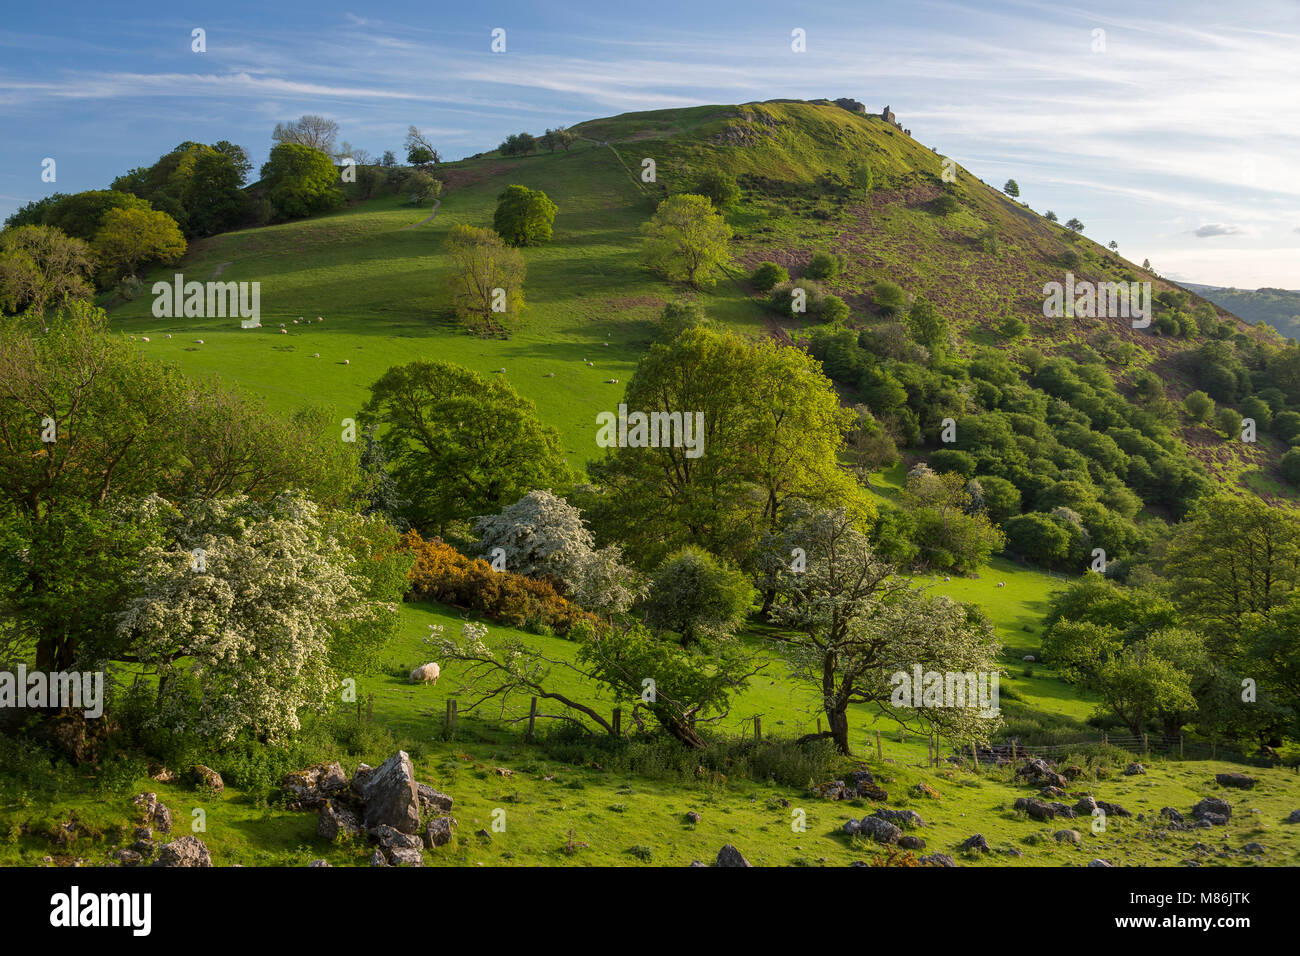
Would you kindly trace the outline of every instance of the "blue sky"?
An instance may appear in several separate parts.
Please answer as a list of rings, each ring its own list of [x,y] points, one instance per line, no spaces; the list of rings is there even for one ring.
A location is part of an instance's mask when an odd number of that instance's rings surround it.
[[[993,184],[1015,177],[1030,207],[1082,219],[1088,235],[1177,279],[1227,285],[1300,287],[1300,2],[1109,2],[1076,6],[1029,2],[778,3],[570,2],[550,4],[261,2],[189,5],[141,0],[114,11],[102,2],[11,4],[0,24],[0,217],[49,192],[103,188],[128,168],[146,165],[183,140],[239,142],[260,166],[276,122],[318,112],[339,121],[342,138],[375,154],[399,147],[409,123],[428,131],[447,159],[491,149],[508,134],[635,110],[777,98],[856,97],[875,110],[888,103],[914,136]],[[57,162],[57,183],[41,182],[41,162],[48,156]],[[491,53],[491,30],[506,30],[506,53]],[[192,29],[205,29],[207,52],[191,52]],[[790,51],[794,28],[806,31],[807,52]]]

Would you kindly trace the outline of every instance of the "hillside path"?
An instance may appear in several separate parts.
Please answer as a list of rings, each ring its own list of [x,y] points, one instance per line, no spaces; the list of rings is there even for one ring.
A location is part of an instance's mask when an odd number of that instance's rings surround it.
[[[441,198],[435,201],[432,210],[428,217],[414,224],[404,227],[403,231],[415,228],[432,220],[436,215],[441,202]]]

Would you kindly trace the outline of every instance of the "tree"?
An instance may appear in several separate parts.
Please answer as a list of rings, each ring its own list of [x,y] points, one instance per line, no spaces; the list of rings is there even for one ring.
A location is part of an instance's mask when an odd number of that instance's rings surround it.
[[[408,200],[411,205],[424,206],[438,199],[442,188],[442,182],[423,169],[414,169],[403,180],[402,185],[408,194]]]
[[[167,543],[145,548],[132,584],[137,592],[118,616],[116,636],[122,647],[116,658],[154,668],[159,676],[157,721],[172,731],[228,742],[245,729],[268,743],[284,742],[299,729],[300,711],[308,707],[322,708],[339,680],[331,665],[331,644],[340,624],[373,615],[397,618],[397,603],[369,606],[365,600],[366,583],[356,572],[354,557],[331,532],[328,519],[309,500],[292,494],[279,496],[264,504],[242,498],[188,503],[177,509],[161,508],[167,528]],[[194,550],[204,553],[203,571],[194,571]],[[352,628],[349,637],[365,632]]]
[[[732,176],[720,170],[707,170],[698,177],[692,193],[707,197],[712,203],[715,209],[721,212],[731,209],[740,201],[741,190]]]
[[[1171,582],[1171,594],[1193,623],[1203,628],[1215,651],[1233,647],[1251,614],[1267,620],[1300,584],[1300,513],[1289,507],[1274,507],[1256,498],[1236,498],[1220,495],[1202,500],[1175,530],[1164,559],[1165,578]]]
[[[178,261],[185,253],[187,245],[175,221],[165,213],[133,209],[111,209],[106,215],[93,243],[94,252],[105,268],[120,274],[135,276],[141,265],[154,262],[168,264]]]
[[[627,386],[626,407],[660,417],[658,444],[612,448],[607,458],[588,467],[599,487],[584,507],[599,535],[620,539],[640,567],[654,567],[683,545],[696,545],[739,566],[745,566],[763,529],[775,529],[792,497],[842,505],[865,526],[876,516],[870,497],[837,462],[844,434],[853,419],[812,357],[800,349],[784,348],[769,340],[751,342],[729,332],[694,327],[667,343],[655,343],[641,361]],[[671,423],[674,412],[683,427],[674,433]]]
[[[1215,414],[1214,419],[1216,428],[1227,437],[1232,438],[1240,437],[1241,432],[1242,418],[1239,413],[1228,407],[1220,407]]]
[[[776,284],[789,281],[789,273],[784,267],[772,262],[763,262],[757,266],[751,276],[751,280],[756,290],[764,294],[769,293]]]
[[[534,245],[550,240],[557,207],[542,190],[533,190],[521,185],[511,185],[498,196],[498,202],[494,216],[494,228],[504,241],[510,246]]]
[[[1279,464],[1279,469],[1284,479],[1294,487],[1300,487],[1300,448],[1292,448],[1281,457]]]
[[[1066,227],[1071,230],[1077,233],[1081,233],[1084,228],[1084,224],[1077,218],[1072,218],[1066,222]]]
[[[1118,251],[1118,245],[1116,241],[1112,240],[1108,243],[1108,248],[1114,251]]]
[[[248,198],[242,188],[249,168],[249,161],[242,148],[223,141],[211,149],[202,151],[196,158],[188,189],[184,198],[188,214],[188,224],[193,235],[205,236],[237,228],[245,218],[248,207]]]
[[[551,581],[560,591],[572,593],[582,567],[590,558],[594,550],[594,537],[584,524],[580,511],[549,490],[533,490],[496,515],[476,517],[473,530],[479,538],[477,553],[490,560],[498,548],[504,556],[506,569],[522,575]]]
[[[553,153],[558,146],[567,153],[575,138],[573,133],[563,126],[559,126],[555,128],[546,130],[546,144]]]
[[[915,541],[924,560],[932,566],[967,571],[986,563],[992,553],[1002,550],[1006,542],[1003,534],[976,505],[965,477],[955,472],[919,472],[909,477],[903,498],[912,512],[916,524]]]
[[[891,282],[881,280],[876,282],[873,288],[872,296],[877,309],[882,317],[891,318],[901,314],[906,305],[906,295],[901,287]]]
[[[335,154],[335,143],[339,130],[338,123],[325,117],[306,113],[297,120],[277,124],[272,134],[272,139],[276,146],[290,144],[318,151],[332,158]]]
[[[1018,185],[1014,179],[1009,179],[1006,183],[1003,188],[1004,193],[1010,197],[1017,198],[1020,196],[1020,190]]]
[[[687,546],[665,559],[653,578],[645,604],[647,624],[657,631],[670,631],[679,635],[683,649],[701,642],[707,646],[732,636],[753,604],[754,590],[744,575],[721,564],[714,556],[699,548]]]
[[[1184,399],[1184,409],[1194,423],[1201,423],[1207,420],[1215,408],[1215,403],[1205,392],[1197,390],[1191,393]]]
[[[396,166],[396,156],[392,150],[385,150],[382,156],[380,164],[384,169],[390,169]]]
[[[338,208],[346,201],[338,183],[338,173],[329,155],[317,149],[296,143],[286,142],[274,147],[267,162],[261,169],[262,183],[268,199],[280,218],[286,219],[312,215]]]
[[[920,716],[919,712],[890,710],[890,675],[900,669],[909,674],[915,663],[932,670],[988,672],[994,668],[998,646],[990,624],[978,614],[945,598],[930,602],[912,592],[906,580],[896,575],[892,566],[880,560],[844,510],[807,509],[793,513],[785,541],[799,541],[806,554],[806,569],[797,571],[783,564],[774,618],[791,632],[780,645],[795,678],[817,687],[830,730],[818,736],[830,737],[841,754],[850,754],[848,707],[855,703],[869,703],[886,713],[907,720]],[[973,712],[954,709],[945,713],[933,710],[931,720],[943,722],[966,739],[988,736]]]
[[[29,309],[38,316],[43,316],[47,307],[61,307],[74,300],[88,300],[94,294],[90,279],[94,268],[90,246],[82,240],[68,237],[53,226],[27,225],[6,229],[0,236],[0,309],[15,313]]]
[[[1056,213],[1051,210],[1047,210],[1043,217],[1048,221],[1053,222],[1058,222],[1058,217]]]
[[[683,281],[695,288],[714,284],[714,273],[731,260],[727,246],[733,232],[706,197],[680,193],[661,202],[651,220],[642,226],[642,232],[647,237],[642,259],[650,269],[673,281]]]
[[[443,533],[454,523],[497,511],[535,489],[565,489],[573,478],[563,457],[558,432],[540,422],[532,402],[520,397],[503,379],[489,380],[467,369],[442,361],[418,361],[389,369],[374,385],[360,416],[365,423],[379,426],[380,442],[392,466],[399,494],[410,501],[413,525]]]
[[[913,302],[907,318],[908,329],[914,339],[928,348],[933,352],[947,347],[950,334],[947,322],[927,299],[919,297]]]
[[[416,126],[410,125],[403,146],[407,151],[408,161],[414,165],[419,166],[438,164],[441,160],[438,152],[429,139]]]
[[[835,278],[842,271],[843,263],[840,257],[825,251],[817,251],[811,257],[809,263],[804,272],[805,276],[812,279],[822,280]]]
[[[1053,567],[1068,555],[1071,542],[1071,534],[1058,522],[1042,512],[1031,512],[1010,518],[1004,525],[1008,551],[1021,555],[1030,561],[1043,567]]]
[[[503,156],[519,156],[526,155],[534,151],[537,146],[537,139],[527,132],[512,134],[500,145],[499,150]]]
[[[70,237],[90,242],[100,227],[103,217],[112,208],[151,208],[148,202],[130,193],[111,189],[85,191],[72,194],[57,193],[23,207],[6,219],[5,226],[8,231],[24,225],[52,226]]]
[[[37,665],[43,670],[69,670],[81,659],[104,659],[103,644],[114,630],[107,618],[126,601],[129,574],[156,529],[140,517],[139,501],[153,493],[175,501],[243,494],[266,499],[293,485],[333,508],[351,501],[357,475],[351,446],[338,442],[336,425],[326,429],[323,418],[283,419],[268,415],[260,404],[214,381],[190,382],[174,368],[147,357],[120,335],[108,335],[106,314],[79,303],[48,322],[48,332],[12,319],[0,330],[0,517],[8,543],[0,551],[0,616],[35,637]]]
[[[524,307],[523,286],[526,271],[521,252],[507,246],[494,230],[458,224],[449,231],[447,245],[452,267],[451,287],[455,312],[466,328],[479,335],[506,335],[521,322],[519,314]]]

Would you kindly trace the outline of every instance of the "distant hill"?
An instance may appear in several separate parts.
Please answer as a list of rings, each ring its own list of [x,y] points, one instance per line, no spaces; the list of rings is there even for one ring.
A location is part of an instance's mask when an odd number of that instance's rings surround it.
[[[1289,290],[1267,287],[1254,290],[1246,290],[1183,282],[1179,284],[1184,288],[1231,312],[1252,324],[1266,323],[1288,338],[1300,339],[1300,290]]]

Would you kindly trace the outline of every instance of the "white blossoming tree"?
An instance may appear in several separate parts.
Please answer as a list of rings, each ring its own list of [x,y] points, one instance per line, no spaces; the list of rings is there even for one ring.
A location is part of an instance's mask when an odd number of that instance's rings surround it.
[[[339,680],[331,665],[331,643],[338,635],[355,633],[355,625],[369,616],[396,615],[396,609],[366,600],[370,586],[349,549],[336,537],[337,519],[298,494],[284,494],[262,503],[243,497],[192,502],[171,510],[169,546],[148,548],[142,555],[133,597],[117,620],[117,638],[123,652],[119,658],[155,668],[159,679],[157,720],[170,729],[227,742],[246,729],[268,742],[282,741],[298,730],[301,709],[321,705]]]
[[[627,610],[645,591],[643,577],[622,565],[622,551],[616,545],[596,551],[593,536],[584,523],[579,510],[548,490],[533,490],[497,515],[478,517],[473,528],[480,537],[478,551],[489,560],[497,547],[504,551],[507,570],[531,577],[550,580],[585,609],[606,616]]]

